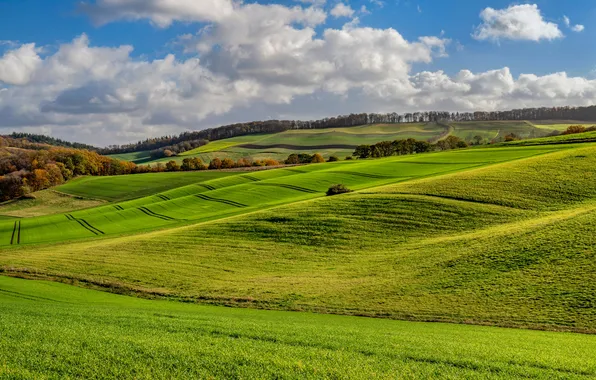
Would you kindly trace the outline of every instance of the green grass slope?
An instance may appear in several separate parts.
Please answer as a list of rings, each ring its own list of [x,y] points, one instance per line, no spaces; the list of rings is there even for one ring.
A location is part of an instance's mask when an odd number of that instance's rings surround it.
[[[119,291],[227,305],[374,316],[429,321],[442,321],[592,332],[596,331],[596,316],[592,295],[596,290],[596,266],[593,229],[596,225],[596,195],[595,184],[596,146],[578,147],[553,152],[542,147],[475,149],[359,162],[307,166],[312,172],[269,179],[274,183],[314,188],[335,173],[350,173],[354,177],[391,173],[408,178],[433,176],[376,187],[368,181],[355,182],[363,191],[340,196],[311,199],[307,196],[283,199],[289,205],[186,227],[112,239],[17,247],[0,250],[0,264],[5,273],[79,281]],[[255,197],[251,190],[262,185],[232,185],[215,188],[218,198],[248,202]],[[509,162],[486,166],[488,160]],[[171,190],[181,196],[189,189]],[[266,173],[276,177],[275,170]]]
[[[525,121],[492,121],[486,122],[475,121],[444,124],[431,122],[425,123],[376,124],[342,128],[291,130],[279,133],[241,136],[215,141],[196,149],[183,153],[176,157],[163,158],[154,160],[148,157],[148,152],[140,152],[113,156],[122,159],[127,159],[140,164],[173,161],[181,162],[185,157],[198,157],[206,163],[216,157],[237,160],[241,158],[248,157],[254,160],[270,158],[282,161],[293,153],[320,153],[326,158],[334,155],[342,158],[351,155],[356,146],[364,144],[374,144],[381,141],[411,138],[435,142],[452,134],[467,141],[473,141],[475,136],[480,136],[487,141],[502,138],[509,134],[514,133],[523,138],[534,138],[545,136],[551,131],[560,129],[557,123],[552,128],[548,125],[538,125]]]
[[[94,177],[90,176],[82,177],[72,180],[67,183],[56,188],[58,191],[76,196],[94,199],[101,199],[109,201],[121,201],[151,195],[174,188],[190,184],[197,183],[239,174],[235,172],[207,171],[198,171],[196,172],[177,172],[140,174],[117,176]]]
[[[416,323],[350,317],[210,307],[163,301],[142,300],[52,283],[0,277],[0,378],[101,378],[105,379],[206,378],[295,378],[299,379],[344,378],[364,379],[377,378],[471,378],[494,379],[527,378],[545,379],[562,378],[594,378],[596,374],[596,337],[587,335],[515,330],[475,326]]]
[[[230,175],[222,178],[208,179],[230,173],[213,172],[163,173],[103,178],[86,178],[58,187],[61,191],[93,197],[97,194],[105,199],[120,199],[142,194],[154,194],[139,199],[71,213],[14,221],[0,222],[0,246],[29,244],[109,236],[172,227],[183,224],[191,224],[260,210],[270,207],[323,196],[332,184],[342,183],[355,190],[452,172],[547,152],[553,148],[526,147],[520,148],[471,150],[464,154],[446,152],[405,157],[391,157],[383,160],[349,161],[305,166],[294,168]],[[170,190],[165,190],[184,183],[192,184]]]
[[[9,216],[22,218],[25,217],[33,217],[68,212],[80,209],[95,207],[101,205],[104,201],[86,199],[56,192],[51,190],[44,190],[31,194],[36,198],[18,199],[6,202],[0,204],[0,216]]]

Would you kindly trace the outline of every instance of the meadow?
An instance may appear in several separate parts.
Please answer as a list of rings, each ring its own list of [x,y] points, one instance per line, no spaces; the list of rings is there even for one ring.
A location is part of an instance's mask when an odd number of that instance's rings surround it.
[[[19,245],[117,235],[172,227],[177,225],[203,222],[264,209],[270,207],[324,196],[327,189],[333,184],[342,183],[353,189],[357,190],[429,176],[433,176],[513,159],[526,157],[551,151],[556,148],[529,147],[475,150],[464,153],[448,152],[364,161],[355,160],[249,173],[205,171],[186,173],[180,172],[108,177],[85,177],[58,187],[58,191],[73,195],[119,202],[95,208],[16,221],[0,221],[0,246]],[[146,196],[127,201],[122,200],[138,197],[142,195]]]
[[[596,336],[434,323],[421,323],[339,316],[211,307],[164,301],[149,301],[53,283],[0,277],[0,302],[3,308],[0,314],[0,378],[105,378],[110,379],[229,378],[400,378],[407,379],[430,378],[472,378],[495,379],[524,378],[549,379],[557,378],[576,379],[594,378],[596,374]]]
[[[425,123],[377,124],[340,128],[292,130],[273,134],[257,134],[230,138],[211,142],[206,145],[183,153],[177,156],[157,159],[151,159],[148,152],[138,152],[111,156],[120,159],[129,160],[138,164],[148,164],[163,163],[173,160],[180,164],[185,157],[197,157],[206,163],[215,158],[229,158],[236,160],[246,157],[256,160],[270,158],[281,161],[293,153],[321,153],[326,159],[333,155],[342,158],[351,155],[356,146],[364,144],[372,145],[381,141],[390,141],[411,138],[435,142],[450,135],[454,135],[468,141],[473,141],[475,136],[480,136],[487,142],[504,137],[509,134],[514,133],[521,138],[533,138],[545,136],[554,130],[559,130],[557,126],[551,128],[547,125],[537,125],[524,121],[491,121],[487,122],[474,121],[450,123],[449,125],[431,122]]]
[[[588,144],[469,149],[382,159],[322,164],[254,173],[227,177],[159,193],[170,200],[145,198],[49,217],[48,223],[20,221],[21,246],[6,246],[15,230],[15,222],[3,222],[5,248],[0,250],[0,266],[5,273],[83,284],[117,292],[231,306],[371,316],[410,320],[486,324],[544,329],[595,332],[596,314],[589,305],[596,281],[593,256],[596,190],[591,185],[595,181],[596,147]],[[335,197],[322,196],[327,187],[338,180],[359,191]],[[101,230],[106,236],[96,236],[78,222]],[[161,229],[153,232],[131,235],[138,229]]]

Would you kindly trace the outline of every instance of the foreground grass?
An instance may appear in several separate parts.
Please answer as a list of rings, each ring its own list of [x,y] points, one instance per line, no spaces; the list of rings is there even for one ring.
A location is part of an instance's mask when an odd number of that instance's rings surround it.
[[[540,379],[567,378],[593,378],[596,374],[596,340],[595,336],[458,325],[415,323],[363,318],[211,307],[163,301],[147,301],[52,283],[30,281],[0,277],[0,378],[152,378],[406,378],[471,378],[498,379],[530,377]]]
[[[207,303],[289,310],[303,310],[429,321],[444,321],[591,332],[596,331],[596,314],[591,295],[596,292],[596,266],[593,231],[596,226],[596,192],[593,187],[596,163],[596,147],[575,149],[416,181],[405,182],[340,196],[316,199],[193,226],[122,238],[6,249],[0,250],[0,264],[6,273],[81,282],[117,291],[169,297]],[[429,170],[439,156],[454,162],[475,162],[482,149],[408,158],[417,161],[417,170],[400,161],[380,160],[383,170],[418,171]],[[250,193],[247,188],[237,187],[241,194]]]
[[[103,201],[94,200],[71,196],[67,194],[63,194],[50,190],[45,190],[33,193],[34,199],[18,199],[0,204],[0,215],[24,218],[25,217],[32,217],[48,215],[67,212],[102,205]]]

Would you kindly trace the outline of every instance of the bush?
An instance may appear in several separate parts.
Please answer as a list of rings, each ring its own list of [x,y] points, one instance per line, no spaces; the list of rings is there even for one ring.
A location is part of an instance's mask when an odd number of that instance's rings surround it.
[[[564,135],[581,133],[585,132],[586,128],[582,125],[571,125],[573,126],[569,126],[566,131],[563,132]]]
[[[347,160],[353,160],[353,157],[352,156],[348,156],[344,159]]]
[[[321,154],[317,153],[312,156],[311,163],[324,163],[325,161],[325,160]]]
[[[335,162],[339,161],[339,158],[336,156],[330,156],[328,160],[328,162]]]
[[[326,194],[327,196],[331,196],[341,194],[352,192],[352,190],[351,190],[344,185],[342,184],[338,184],[331,186],[328,190]]]

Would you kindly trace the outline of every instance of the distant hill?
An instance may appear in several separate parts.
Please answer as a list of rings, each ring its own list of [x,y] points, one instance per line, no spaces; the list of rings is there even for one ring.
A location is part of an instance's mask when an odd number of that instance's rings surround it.
[[[25,133],[21,133],[13,132],[12,134],[4,136],[0,136],[6,140],[10,146],[16,146],[21,145],[26,142],[34,144],[41,144],[53,146],[70,148],[79,149],[85,149],[95,151],[99,149],[93,146],[81,143],[67,141],[59,139],[44,135]]]

